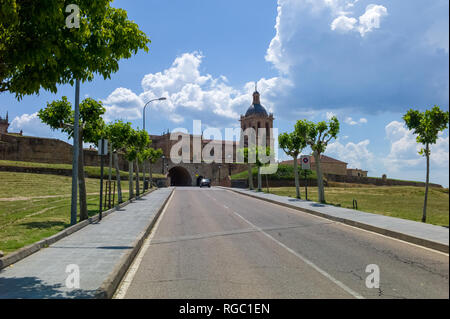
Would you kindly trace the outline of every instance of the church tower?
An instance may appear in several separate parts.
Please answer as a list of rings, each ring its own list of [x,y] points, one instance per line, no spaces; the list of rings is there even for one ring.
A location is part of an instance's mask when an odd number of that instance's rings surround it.
[[[0,134],[7,134],[8,132],[9,123],[8,116],[8,112],[6,113],[6,117],[4,120],[0,115]]]
[[[255,145],[258,145],[258,133],[259,129],[263,129],[265,133],[266,139],[266,146],[273,147],[273,138],[272,134],[273,123],[274,119],[273,114],[268,114],[265,108],[261,105],[260,98],[260,94],[257,90],[256,84],[255,86],[255,90],[253,94],[253,102],[244,115],[242,115],[240,120],[241,124],[241,128],[244,133],[247,128],[252,127],[255,131],[257,140]],[[248,142],[247,137],[243,144],[248,147]]]

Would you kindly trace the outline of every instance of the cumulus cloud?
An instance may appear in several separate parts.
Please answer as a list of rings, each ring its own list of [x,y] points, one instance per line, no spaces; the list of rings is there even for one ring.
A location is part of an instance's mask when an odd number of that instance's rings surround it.
[[[368,122],[366,118],[361,118],[357,121],[353,120],[353,118],[351,117],[346,117],[344,121],[345,123],[350,125],[352,126],[360,124],[366,124]]]
[[[357,22],[357,19],[356,19],[352,17],[350,18],[345,16],[341,16],[337,18],[332,21],[331,26],[331,30],[335,30],[340,31],[345,33],[354,29]]]
[[[45,124],[43,124],[37,115],[37,112],[32,114],[23,114],[20,116],[15,117],[12,121],[7,131],[17,133],[23,130],[23,135],[28,136],[34,136],[54,138],[63,138],[62,134],[52,130]]]
[[[368,148],[371,141],[367,139],[358,143],[350,142],[343,144],[338,140],[328,145],[326,152],[327,155],[338,158],[338,159],[348,163],[348,167],[354,168],[358,168],[368,170],[373,170],[374,165],[373,161],[374,159],[374,155]]]
[[[369,32],[376,28],[380,28],[380,24],[381,18],[387,16],[387,8],[381,5],[377,5],[371,4],[366,8],[366,12],[361,16],[359,17],[359,21],[360,25],[358,29],[361,35],[361,36],[365,36]]]
[[[254,83],[247,83],[242,89],[237,89],[227,84],[227,80],[225,76],[214,77],[209,74],[201,74],[200,67],[204,56],[198,51],[177,56],[170,67],[160,72],[145,75],[141,82],[142,92],[137,93],[125,88],[119,88],[115,90],[103,101],[107,111],[105,115],[106,121],[121,118],[129,120],[137,119],[142,117],[142,109],[146,102],[159,97],[164,97],[168,99],[162,102],[158,101],[149,105],[147,110],[164,117],[174,123],[178,124],[191,119],[201,120],[206,125],[212,125],[222,127],[226,125],[237,125],[240,114],[245,112],[252,102],[252,93],[254,89]],[[263,78],[258,81],[258,89],[262,94],[262,102],[269,112],[273,111],[273,100],[284,87],[289,85],[289,81],[278,77],[267,79]]]
[[[385,161],[385,166],[393,171],[397,171],[401,169],[416,169],[424,167],[425,163],[425,158],[417,153],[424,147],[424,146],[416,142],[416,136],[401,123],[397,121],[394,121],[385,126],[386,136],[390,143],[390,152]],[[439,168],[443,168],[448,170],[449,162],[449,136],[445,137],[441,131],[437,143],[430,146],[431,152],[430,161],[432,166]]]
[[[448,0],[437,0],[430,3],[419,0],[389,2],[387,6],[383,0],[375,4],[369,0],[352,1],[344,0],[278,0],[277,16],[275,23],[275,33],[267,50],[265,58],[279,73],[279,77],[289,80],[292,85],[283,96],[278,98],[279,118],[290,119],[300,108],[304,113],[311,109],[318,110],[355,110],[372,113],[387,111],[404,111],[406,105],[427,105],[429,101],[444,106],[448,105],[448,36],[447,28],[437,26],[448,25]],[[357,36],[338,36],[337,32],[346,32]]]

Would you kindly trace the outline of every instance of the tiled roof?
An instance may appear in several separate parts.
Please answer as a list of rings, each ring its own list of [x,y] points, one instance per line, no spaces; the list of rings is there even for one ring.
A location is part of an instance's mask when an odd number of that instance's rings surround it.
[[[321,155],[321,163],[332,163],[349,164],[331,157],[325,155]],[[291,165],[293,164],[293,160],[289,160],[281,162],[281,164],[286,164]],[[314,156],[311,156],[311,163],[315,163],[315,160]],[[301,164],[300,159],[299,157],[298,160],[298,164]]]

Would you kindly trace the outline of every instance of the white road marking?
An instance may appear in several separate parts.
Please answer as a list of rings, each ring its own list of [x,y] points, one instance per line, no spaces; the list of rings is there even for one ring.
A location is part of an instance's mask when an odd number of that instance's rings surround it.
[[[332,221],[337,224],[352,228],[356,230],[365,232],[382,237],[388,239],[396,241],[416,247],[421,248],[427,250],[431,252],[438,253],[448,257],[450,255],[447,253],[430,248],[422,246],[409,242],[403,240],[388,236],[375,232],[350,225],[337,221],[332,220],[327,218],[302,211],[292,208],[284,206],[270,202],[267,202],[261,199],[256,198],[237,193],[230,190],[226,190],[226,191],[259,201],[263,201],[268,204],[270,204],[279,208],[286,208],[289,213],[299,215],[306,215],[329,221]]]
[[[264,235],[300,259],[305,263],[313,268],[325,277],[353,296],[358,299],[364,299],[364,297],[345,285],[341,282],[320,268],[312,262],[301,255],[297,252],[290,248],[273,237],[269,234],[246,219],[236,212],[232,212],[237,216]]]
[[[124,278],[120,284],[119,287],[113,297],[113,299],[123,299],[125,296],[130,285],[140,265],[145,254],[148,249],[160,223],[163,218],[166,211],[175,192],[175,189],[170,196],[165,206],[154,227],[149,236],[145,239],[144,243],[135,259],[126,274]]]

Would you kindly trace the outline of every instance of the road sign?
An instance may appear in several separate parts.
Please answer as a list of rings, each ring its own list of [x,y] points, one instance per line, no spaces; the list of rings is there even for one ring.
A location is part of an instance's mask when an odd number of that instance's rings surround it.
[[[104,139],[100,139],[98,142],[98,155],[103,156],[107,155],[108,153],[108,140]]]
[[[304,156],[301,156],[301,160],[302,168],[303,170],[307,170],[311,169],[310,166],[310,156],[306,155],[302,155]]]

